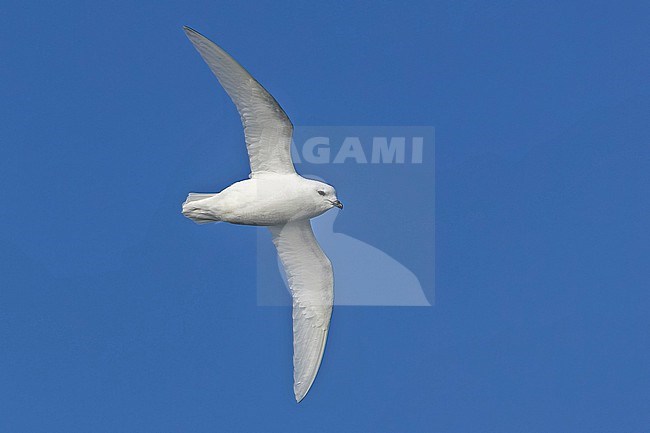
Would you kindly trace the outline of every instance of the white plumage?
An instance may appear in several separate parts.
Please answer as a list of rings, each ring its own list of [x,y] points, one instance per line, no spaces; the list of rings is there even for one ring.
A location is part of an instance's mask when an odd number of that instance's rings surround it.
[[[293,127],[287,115],[271,95],[240,65],[221,48],[194,30],[184,27],[185,32],[237,107],[243,124],[251,169],[249,179],[237,182],[218,193],[191,193],[183,205],[183,214],[198,223],[221,221],[240,224],[269,227],[278,253],[286,272],[293,301],[294,392],[297,402],[301,401],[309,390],[319,369],[327,338],[333,303],[333,275],[331,263],[316,241],[309,220],[334,207],[343,208],[333,187],[324,183],[304,178],[296,173],[291,159],[290,146]]]

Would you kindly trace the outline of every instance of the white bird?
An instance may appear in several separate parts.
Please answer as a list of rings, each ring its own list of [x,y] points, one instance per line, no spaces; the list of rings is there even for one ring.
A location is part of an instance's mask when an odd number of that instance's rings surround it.
[[[321,182],[304,178],[296,173],[291,157],[290,148],[293,126],[286,114],[274,98],[240,65],[221,48],[191,28],[184,27],[185,33],[208,65],[234,103],[241,117],[251,169],[249,179],[237,182],[218,193],[202,194],[190,193],[182,208],[182,214],[198,223],[224,221],[229,223],[268,227],[287,276],[293,301],[293,340],[294,392],[297,403],[303,399],[312,385],[322,360],[330,322],[333,302],[333,275],[331,263],[320,247],[312,231],[310,220],[334,207],[343,208],[333,187]]]

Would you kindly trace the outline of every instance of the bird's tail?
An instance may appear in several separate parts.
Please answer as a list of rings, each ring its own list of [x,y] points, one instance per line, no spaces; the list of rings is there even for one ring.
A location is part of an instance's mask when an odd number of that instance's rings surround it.
[[[209,208],[201,203],[201,201],[211,198],[217,195],[217,193],[190,193],[187,198],[182,207],[182,211],[183,215],[197,223],[201,224],[219,221],[209,209]]]
[[[184,204],[187,204],[192,202],[206,199],[214,197],[218,193],[189,193],[189,194]]]

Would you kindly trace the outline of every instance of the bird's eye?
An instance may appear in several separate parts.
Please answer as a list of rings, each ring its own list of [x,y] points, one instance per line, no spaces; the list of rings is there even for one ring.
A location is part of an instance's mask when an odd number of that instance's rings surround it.
[[[325,191],[320,190],[316,191],[322,196],[324,196],[326,194]]]

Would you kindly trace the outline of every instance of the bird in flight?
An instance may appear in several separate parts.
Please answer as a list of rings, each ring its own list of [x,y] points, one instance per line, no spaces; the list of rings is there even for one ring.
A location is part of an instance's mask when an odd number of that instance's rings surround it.
[[[294,387],[295,401],[300,402],[310,389],[321,364],[329,327],[333,303],[333,273],[331,263],[320,247],[313,233],[310,220],[334,207],[343,208],[333,187],[325,183],[301,177],[295,170],[290,151],[293,126],[287,115],[277,102],[244,68],[222,49],[204,36],[189,27],[183,27],[186,34],[234,103],[240,115],[244,130],[251,171],[248,179],[237,182],[217,193],[190,193],[182,207],[182,214],[199,224],[222,221],[237,224],[268,227],[286,274],[292,299]]]

